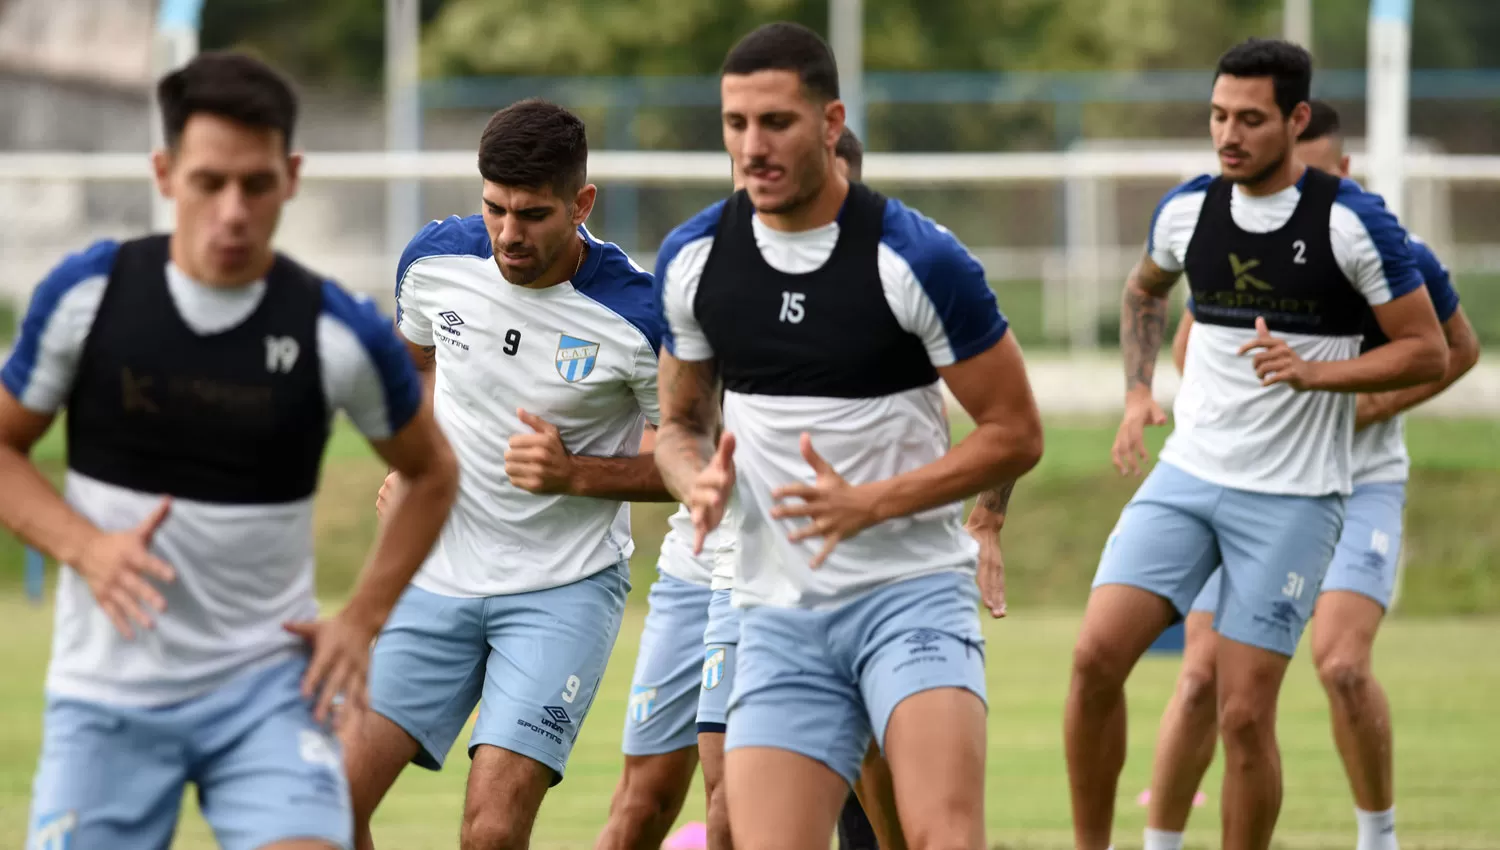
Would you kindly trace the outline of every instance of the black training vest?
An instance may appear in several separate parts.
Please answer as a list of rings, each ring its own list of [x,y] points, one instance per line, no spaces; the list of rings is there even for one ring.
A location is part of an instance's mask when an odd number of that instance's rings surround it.
[[[713,350],[727,390],[745,394],[847,398],[876,398],[935,383],[937,375],[920,340],[900,326],[885,297],[877,261],[887,198],[858,183],[852,183],[839,219],[839,237],[830,258],[820,268],[805,274],[786,274],[768,265],[756,243],[752,222],[753,206],[744,190],[726,200],[694,300],[694,313]]]
[[[1252,233],[1239,228],[1231,213],[1232,184],[1218,177],[1209,183],[1200,215],[1186,253],[1185,269],[1192,292],[1194,320],[1204,323],[1237,328],[1253,328],[1257,317],[1264,317],[1271,332],[1340,336],[1360,335],[1369,305],[1341,270],[1335,258],[1330,239],[1329,217],[1341,182],[1339,177],[1308,167],[1297,208],[1282,228],[1266,233]]]
[[[245,321],[229,330],[201,337],[182,320],[167,286],[168,237],[157,236],[120,244],[95,321],[85,342],[69,402],[67,420],[69,467],[80,474],[124,488],[206,502],[229,504],[270,504],[306,499],[315,491],[330,418],[322,380],[316,325],[322,310],[322,280],[288,259],[277,254],[261,303]]]

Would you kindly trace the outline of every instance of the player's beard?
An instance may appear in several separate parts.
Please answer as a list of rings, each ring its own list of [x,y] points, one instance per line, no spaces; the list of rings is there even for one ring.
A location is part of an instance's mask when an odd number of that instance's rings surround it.
[[[795,180],[796,190],[792,197],[773,207],[757,208],[758,213],[772,215],[786,215],[794,212],[812,202],[822,190],[830,176],[826,159],[821,148],[814,148],[810,155],[802,158],[797,164],[796,175],[799,179]]]
[[[557,262],[569,242],[565,238],[560,244],[548,250],[539,244],[533,246],[530,254],[538,260],[529,266],[522,268],[508,268],[500,261],[501,249],[496,248],[496,263],[504,279],[510,284],[524,287],[529,286],[547,274]],[[568,235],[572,237],[573,231],[569,230]]]
[[[1231,179],[1231,182],[1246,186],[1253,187],[1264,182],[1284,165],[1291,151],[1290,146],[1283,149],[1280,154],[1264,167],[1246,178]]]

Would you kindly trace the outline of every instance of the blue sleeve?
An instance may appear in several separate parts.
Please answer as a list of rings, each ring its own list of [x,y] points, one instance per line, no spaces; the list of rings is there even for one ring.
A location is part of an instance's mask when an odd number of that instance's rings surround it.
[[[402,308],[402,287],[411,266],[421,259],[438,256],[474,256],[485,258],[493,256],[493,249],[481,215],[473,215],[465,218],[451,216],[446,219],[429,222],[409,241],[399,260],[396,275],[396,321],[400,324]]]
[[[654,355],[659,354],[663,338],[666,334],[665,319],[655,304],[655,285],[652,275],[639,268],[616,244],[595,242],[593,247],[603,254],[599,267],[584,286],[574,285],[579,292],[606,307],[629,323],[646,339]]]
[[[110,274],[119,246],[112,240],[102,240],[95,243],[82,252],[69,255],[44,278],[34,291],[14,347],[0,374],[0,381],[16,400],[24,400],[40,365],[45,369],[42,339],[65,295],[85,281]]]
[[[389,433],[394,435],[413,419],[422,404],[422,384],[405,346],[396,335],[389,320],[381,314],[373,302],[366,298],[356,298],[329,280],[323,287],[324,311],[344,325],[354,334],[378,376],[384,395],[385,408],[389,422]]]
[[[1206,192],[1209,185],[1214,179],[1212,175],[1200,175],[1175,187],[1167,192],[1158,202],[1152,214],[1148,230],[1147,253],[1152,253],[1155,249],[1155,241],[1158,222],[1167,205],[1175,198],[1181,195],[1199,192]]]
[[[1440,323],[1446,323],[1459,308],[1459,296],[1452,283],[1449,272],[1426,243],[1412,236],[1410,244],[1419,272],[1428,291]]]
[[[669,354],[676,356],[676,342],[669,317],[666,290],[668,284],[667,271],[672,262],[688,244],[714,234],[726,202],[719,201],[701,211],[669,233],[656,256],[654,279],[654,310],[660,318],[662,329],[661,342]]]
[[[890,198],[887,202],[882,241],[905,261],[936,314],[955,363],[987,351],[1004,337],[1009,324],[998,307],[994,293],[988,284],[983,267],[954,234],[932,220]],[[898,311],[898,318],[905,318],[904,325],[921,337],[927,337],[917,316],[901,317]],[[932,351],[932,340],[924,340]]]
[[[1378,258],[1372,269],[1361,267],[1355,277],[1355,285],[1369,298],[1373,289],[1382,284],[1391,300],[1415,291],[1423,284],[1406,232],[1395,216],[1388,210],[1382,197],[1367,191],[1352,180],[1345,178],[1341,182],[1335,202],[1355,213],[1367,232]]]

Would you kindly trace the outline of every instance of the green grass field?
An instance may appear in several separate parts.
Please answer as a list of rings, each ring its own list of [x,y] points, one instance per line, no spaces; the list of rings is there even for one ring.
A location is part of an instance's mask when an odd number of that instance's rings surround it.
[[[1500,527],[1492,519],[1500,497],[1500,421],[1413,420],[1408,429],[1415,467],[1408,506],[1407,567],[1401,602],[1378,643],[1377,667],[1389,690],[1397,723],[1397,781],[1402,843],[1408,849],[1476,850],[1500,847],[1500,737],[1493,725],[1500,689],[1500,656],[1484,650],[1500,644]],[[1112,422],[1048,422],[1045,461],[1017,489],[1005,539],[1012,616],[987,624],[990,706],[987,813],[991,843],[1008,849],[1071,847],[1061,739],[1061,714],[1072,638],[1100,547],[1136,482],[1120,479],[1107,468]],[[669,505],[636,507],[637,548],[631,604],[603,689],[575,750],[567,780],[550,795],[534,838],[537,848],[588,848],[603,822],[620,763],[618,746],[645,596]],[[50,609],[22,601],[20,548],[0,535],[0,725],[0,846],[20,846],[40,733],[41,685],[49,649]],[[1305,657],[1298,659],[1288,680],[1280,719],[1287,793],[1276,846],[1344,850],[1353,844],[1351,803],[1329,738],[1324,699]],[[373,496],[383,471],[351,431],[340,428],[329,451],[318,508],[320,588],[332,600],[346,592],[371,537]],[[455,846],[467,761],[458,750],[442,774],[408,770],[377,817],[377,833],[384,847],[417,850]],[[1119,804],[1118,848],[1138,848],[1144,813],[1134,798],[1145,785],[1157,720],[1175,674],[1175,658],[1146,659],[1132,680],[1131,748]],[[1210,803],[1195,814],[1189,847],[1216,847],[1218,770],[1205,785]],[[189,810],[177,847],[195,850],[213,846],[200,819]],[[35,452],[48,473],[59,478],[63,462],[59,428]],[[696,786],[682,819],[702,820],[702,796]]]

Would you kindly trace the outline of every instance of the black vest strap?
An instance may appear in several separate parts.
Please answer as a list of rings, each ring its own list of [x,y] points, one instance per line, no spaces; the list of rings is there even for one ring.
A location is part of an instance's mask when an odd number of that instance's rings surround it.
[[[1285,226],[1263,234],[1240,229],[1232,215],[1232,184],[1218,177],[1208,185],[1203,206],[1187,251],[1185,269],[1191,286],[1195,319],[1208,324],[1251,329],[1257,317],[1264,317],[1272,332],[1341,336],[1359,335],[1368,306],[1362,296],[1341,270],[1331,246],[1329,217],[1340,186],[1340,178],[1309,168],[1303,181],[1299,203]]]
[[[314,493],[330,420],[322,380],[316,324],[322,311],[322,281],[280,255],[267,276],[263,301],[243,323],[217,334],[198,335],[182,320],[167,285],[168,237],[152,237],[121,244],[96,319],[85,343],[68,407],[69,466],[80,474],[129,489],[215,503],[266,504],[305,499]]]

